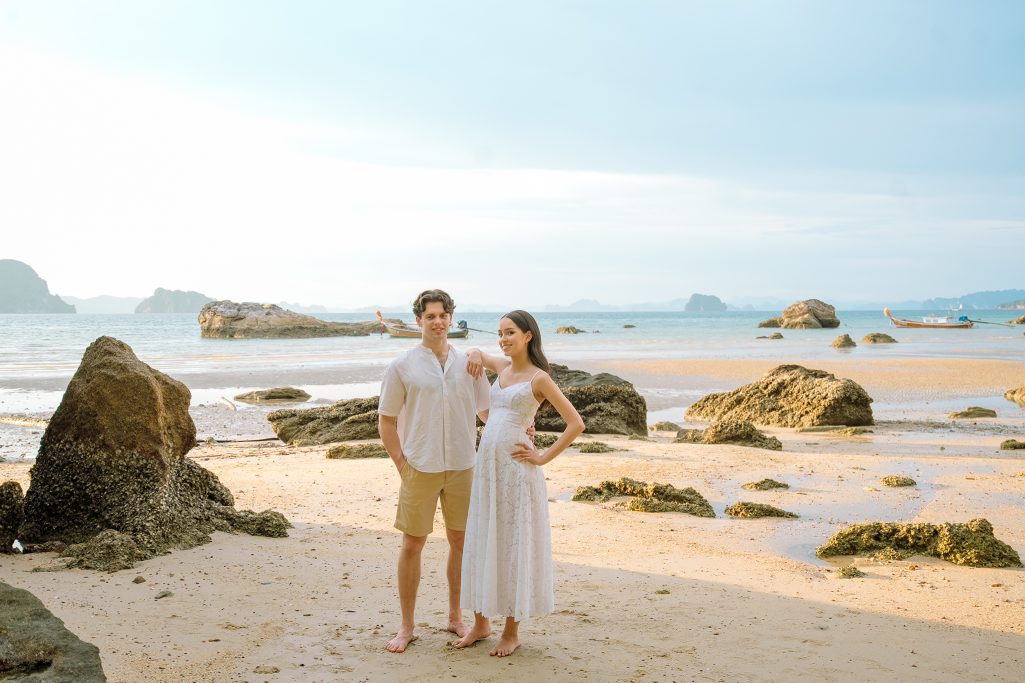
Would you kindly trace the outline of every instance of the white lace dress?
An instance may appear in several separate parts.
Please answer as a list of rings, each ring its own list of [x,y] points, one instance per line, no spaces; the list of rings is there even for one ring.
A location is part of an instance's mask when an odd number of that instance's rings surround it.
[[[529,382],[518,383],[502,389],[497,379],[491,387],[489,416],[478,449],[469,509],[462,565],[461,606],[488,617],[503,615],[522,620],[554,611],[554,582],[548,502],[543,468],[516,461],[511,456],[516,444],[527,440],[526,432],[538,407]]]

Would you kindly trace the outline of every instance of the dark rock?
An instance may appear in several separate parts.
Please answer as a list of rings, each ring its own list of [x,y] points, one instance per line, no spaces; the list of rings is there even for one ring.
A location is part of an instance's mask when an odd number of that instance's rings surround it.
[[[870,333],[862,339],[862,343],[867,344],[897,343],[896,339],[889,335],[884,333]]]
[[[281,403],[292,402],[303,402],[309,400],[312,396],[303,390],[291,387],[279,387],[270,389],[253,391],[234,396],[235,400],[253,404],[281,402]]]
[[[956,564],[977,567],[1023,567],[1017,551],[994,537],[992,525],[986,519],[975,519],[965,523],[946,523],[942,524],[874,522],[853,525],[835,534],[824,544],[816,549],[816,556],[823,557],[853,555],[878,551],[886,548],[941,558]]]
[[[275,411],[267,415],[272,427],[279,439],[290,445],[305,446],[375,438],[379,437],[377,426],[378,416],[377,412],[379,397],[342,400],[332,405],[306,409],[291,409]]]
[[[727,306],[716,296],[693,293],[685,305],[684,312],[719,312],[727,310]]]
[[[782,450],[782,444],[777,438],[765,435],[754,427],[749,421],[730,418],[721,421],[704,430],[682,430],[678,433],[676,442],[681,443],[724,444],[737,445],[774,450]]]
[[[841,425],[860,426],[873,424],[871,405],[872,400],[858,384],[848,379],[839,379],[825,371],[809,369],[795,365],[781,365],[770,371],[758,381],[729,392],[711,394],[699,400],[687,410],[685,417],[712,420],[735,418],[758,424],[791,427],[823,425]]]
[[[42,438],[25,503],[25,519],[18,537],[29,544],[56,541],[87,546],[67,548],[62,555],[90,567],[94,557],[146,558],[173,548],[187,548],[209,541],[211,531],[248,532],[254,513],[235,511],[233,497],[214,475],[185,456],[195,444],[195,427],[189,414],[190,393],[186,386],[139,361],[128,345],[109,337],[100,337],[88,348]],[[282,523],[281,514],[268,512],[260,514]]]
[[[832,343],[832,346],[839,349],[844,348],[852,348],[857,346],[856,342],[847,334],[842,334],[835,339]]]
[[[20,484],[15,481],[7,481],[0,485],[0,554],[15,552],[12,545],[18,536],[18,531],[24,519],[24,495]]]
[[[372,321],[356,323],[329,322],[283,309],[275,304],[241,303],[224,300],[207,303],[198,314],[202,337],[231,339],[248,338],[300,338],[346,336],[367,336],[380,331],[380,321]]]
[[[624,324],[623,327],[625,329],[632,329],[636,327],[636,325],[632,324]]]
[[[972,406],[967,409],[949,414],[948,418],[955,419],[993,418],[998,417],[995,410],[985,408],[977,406]]]
[[[797,514],[783,510],[774,506],[766,504],[747,502],[741,501],[726,508],[725,514],[734,518],[750,518],[771,517],[798,518]]]
[[[194,314],[215,299],[194,291],[171,290],[157,288],[152,296],[145,299],[137,305],[134,312],[138,314],[168,314],[189,313]]]
[[[0,582],[0,676],[0,680],[15,680],[27,683],[103,683],[107,680],[102,668],[98,648],[81,640],[66,628],[63,622],[46,609],[40,600],[27,591]]]
[[[23,262],[9,259],[0,259],[0,313],[13,313],[17,314],[32,313],[76,313],[75,307],[65,302],[59,297],[50,293],[46,281],[40,278],[32,268]]]
[[[132,536],[110,529],[101,532],[86,542],[70,545],[60,555],[68,560],[62,563],[63,568],[75,568],[92,569],[109,572],[114,572],[133,567],[139,561],[147,559],[147,553],[137,545]]]
[[[551,376],[584,420],[586,433],[615,434],[628,435],[632,434],[647,435],[647,404],[629,381],[607,373],[591,374],[583,371],[571,370],[562,365],[552,364]],[[552,406],[547,403],[537,414],[535,423],[538,430],[561,432],[565,429],[565,423]]]
[[[779,340],[785,337],[780,333],[777,332],[770,335],[763,335],[756,337],[756,339]]]

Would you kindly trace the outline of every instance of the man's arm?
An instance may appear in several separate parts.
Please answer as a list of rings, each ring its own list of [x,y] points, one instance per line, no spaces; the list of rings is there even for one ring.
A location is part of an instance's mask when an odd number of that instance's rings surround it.
[[[378,430],[384,446],[396,467],[400,473],[406,465],[406,460],[402,450],[397,427],[397,417],[392,417],[383,415],[379,415],[378,426]]]

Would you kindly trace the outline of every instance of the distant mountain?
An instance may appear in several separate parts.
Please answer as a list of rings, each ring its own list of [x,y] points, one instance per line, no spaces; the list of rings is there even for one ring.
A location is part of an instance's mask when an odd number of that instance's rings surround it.
[[[923,301],[922,309],[953,308],[962,305],[967,308],[990,310],[995,309],[1000,305],[1018,299],[1025,299],[1025,290],[1013,289],[1014,290],[982,291],[951,298],[936,298]]]
[[[67,303],[56,295],[50,294],[47,283],[28,265],[20,261],[3,258],[0,262],[0,313],[76,313],[75,306]]]
[[[192,313],[197,314],[208,303],[216,299],[194,291],[168,290],[161,288],[157,288],[153,295],[140,302],[135,309],[135,313],[142,314],[159,314]]]
[[[81,298],[63,295],[62,299],[75,306],[78,313],[83,314],[132,314],[139,303],[144,299],[140,297],[121,297],[106,295],[100,295],[95,297]]]
[[[727,310],[727,306],[716,296],[695,293],[691,295],[685,306],[684,310],[688,312],[719,312]]]
[[[711,295],[694,294],[688,299],[679,298],[668,301],[618,305],[606,305],[592,299],[581,299],[567,305],[549,304],[544,307],[544,312],[655,312],[678,311],[724,311],[728,308],[718,297]]]
[[[321,305],[314,305],[304,306],[298,303],[279,302],[278,305],[287,310],[306,314],[323,313],[327,313],[330,309]]]

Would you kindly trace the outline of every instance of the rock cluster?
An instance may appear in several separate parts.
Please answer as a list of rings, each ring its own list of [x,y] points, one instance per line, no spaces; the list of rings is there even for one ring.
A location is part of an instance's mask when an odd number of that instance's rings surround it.
[[[853,525],[835,534],[824,544],[816,549],[816,555],[821,558],[869,553],[889,548],[900,551],[937,557],[956,564],[977,567],[1023,567],[1022,562],[1017,552],[1007,544],[995,538],[992,525],[986,519],[975,519],[965,523],[945,523],[937,525],[926,523],[908,523],[874,522]]]
[[[734,418],[758,424],[788,427],[798,427],[824,425],[844,425],[857,426],[873,424],[871,405],[872,400],[860,385],[849,379],[840,379],[825,371],[809,369],[796,365],[782,365],[773,369],[756,382],[729,392],[710,394],[692,405],[685,414],[688,419],[722,420]]]
[[[797,514],[783,510],[772,505],[741,501],[726,508],[725,513],[728,516],[734,518],[755,518],[768,517],[799,518]]]
[[[715,517],[714,511],[706,499],[693,488],[678,489],[670,484],[647,483],[624,477],[616,481],[603,481],[597,486],[582,486],[577,488],[572,500],[577,501],[587,501],[604,502],[620,496],[629,496],[633,498],[627,503],[627,509],[646,512],[681,512],[703,517]]]
[[[840,321],[836,316],[836,311],[834,307],[817,299],[809,299],[794,303],[786,308],[780,317],[769,319],[760,323],[757,327],[779,327],[791,329],[814,329],[839,327]]]
[[[741,487],[747,490],[754,490],[763,491],[775,489],[790,489],[788,484],[771,479],[766,478],[758,481],[745,484]]]
[[[208,541],[213,530],[274,536],[285,536],[290,525],[280,513],[269,511],[258,513],[235,510],[233,497],[216,476],[185,456],[195,444],[196,430],[188,411],[191,395],[186,386],[141,362],[127,344],[110,337],[100,337],[89,346],[42,438],[25,500],[24,519],[18,538],[27,543],[92,544],[98,548],[79,548],[67,555],[70,564],[79,563],[78,554],[116,552],[137,559],[147,558],[173,548],[188,548]],[[131,545],[138,549],[138,555],[124,550]]]
[[[725,444],[737,445],[774,450],[782,450],[782,443],[775,437],[768,436],[758,430],[751,422],[733,418],[727,418],[703,430],[695,429],[680,430],[677,435],[676,443]]]
[[[0,680],[47,683],[105,683],[107,679],[103,671],[98,648],[81,640],[67,629],[63,622],[46,609],[40,600],[27,591],[0,582]]]
[[[647,403],[631,383],[619,377],[606,373],[592,374],[582,371],[570,369],[562,365],[552,364],[551,376],[579,413],[585,424],[585,432],[592,433],[629,435],[634,434],[647,435]],[[535,421],[537,430],[560,432],[565,429],[565,423],[552,406],[547,403],[537,414]]]
[[[240,339],[247,338],[299,338],[345,336],[365,336],[380,331],[380,321],[353,323],[329,322],[305,315],[286,310],[274,304],[263,304],[248,302],[240,303],[223,300],[210,302],[203,307],[198,316],[202,337],[209,338]]]
[[[290,445],[305,446],[375,438],[379,437],[377,425],[379,396],[367,398],[341,400],[332,405],[307,409],[288,409],[275,411],[269,414],[267,418],[279,439]]]

